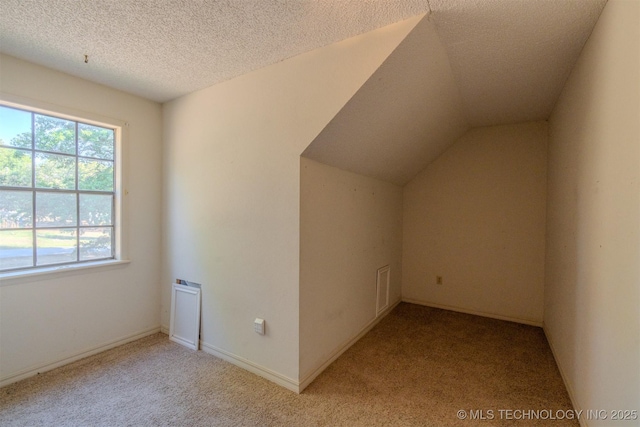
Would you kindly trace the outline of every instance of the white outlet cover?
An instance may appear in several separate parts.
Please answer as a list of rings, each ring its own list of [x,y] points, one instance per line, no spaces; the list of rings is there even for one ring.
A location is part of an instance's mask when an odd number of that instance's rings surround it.
[[[265,331],[265,321],[264,319],[256,318],[254,321],[254,328],[255,332],[261,335],[264,335]]]

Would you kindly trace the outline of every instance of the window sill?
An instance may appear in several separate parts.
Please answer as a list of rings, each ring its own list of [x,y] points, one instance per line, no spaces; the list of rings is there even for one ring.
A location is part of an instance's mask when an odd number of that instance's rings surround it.
[[[92,270],[101,271],[111,267],[129,264],[130,260],[106,260],[100,261],[77,264],[37,268],[30,270],[26,270],[10,272],[0,273],[0,287],[22,283],[30,279],[37,280],[41,280],[58,276],[63,276],[69,273],[74,273],[78,272],[83,273],[87,270]]]

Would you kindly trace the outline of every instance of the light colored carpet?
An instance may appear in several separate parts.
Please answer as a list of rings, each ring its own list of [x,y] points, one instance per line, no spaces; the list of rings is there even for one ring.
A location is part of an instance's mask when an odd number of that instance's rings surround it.
[[[167,335],[157,334],[22,381],[0,389],[0,425],[5,426],[439,426],[578,426],[575,420],[508,419],[508,413],[499,410],[571,410],[571,404],[543,333],[539,328],[403,303],[324,372],[300,396],[201,351],[193,352],[168,340]],[[458,419],[458,410],[482,410],[486,420]]]

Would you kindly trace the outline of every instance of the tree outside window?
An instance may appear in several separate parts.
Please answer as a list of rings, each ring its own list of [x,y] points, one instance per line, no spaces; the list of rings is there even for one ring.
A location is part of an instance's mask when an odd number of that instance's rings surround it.
[[[115,240],[115,129],[4,106],[0,106],[0,270],[24,269],[47,265],[75,263],[94,260],[114,258]]]

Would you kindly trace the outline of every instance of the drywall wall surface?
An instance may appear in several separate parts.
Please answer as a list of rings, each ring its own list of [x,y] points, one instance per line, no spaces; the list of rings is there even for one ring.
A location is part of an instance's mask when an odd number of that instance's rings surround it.
[[[28,373],[125,339],[160,328],[160,261],[162,124],[161,106],[156,103],[2,54],[0,58],[0,88],[3,98],[21,99],[30,104],[58,107],[79,116],[86,115],[113,118],[126,123],[124,146],[124,187],[127,193],[124,197],[124,237],[129,264],[26,278],[4,279],[0,286],[0,381],[9,380],[17,375]]]
[[[472,129],[409,183],[404,188],[403,282],[402,293],[404,300],[533,324],[541,324],[543,305],[547,125],[544,121],[523,124]],[[436,284],[436,276],[442,276],[442,285]]]
[[[640,102],[640,2],[609,0],[564,88],[550,120],[549,170],[545,296],[545,330],[576,407],[585,410],[640,410]],[[589,426],[613,426],[610,411],[606,420],[587,420]],[[637,421],[620,422],[638,426]]]
[[[170,284],[176,277],[202,283],[202,340],[206,349],[222,354],[273,379],[272,373],[287,386],[295,390],[299,372],[299,322],[300,154],[422,17],[412,19],[307,53],[175,100],[164,105],[165,152],[164,157],[165,189],[165,263],[163,299],[163,324],[168,324]],[[252,329],[255,317],[266,319],[266,336],[257,335]]]
[[[389,305],[400,299],[401,287],[402,225],[402,188],[386,182],[345,171],[301,157],[300,242],[300,362],[301,378],[305,379],[376,318],[376,285],[377,269],[390,265]]]

